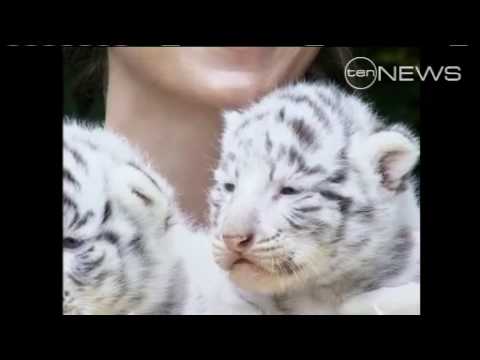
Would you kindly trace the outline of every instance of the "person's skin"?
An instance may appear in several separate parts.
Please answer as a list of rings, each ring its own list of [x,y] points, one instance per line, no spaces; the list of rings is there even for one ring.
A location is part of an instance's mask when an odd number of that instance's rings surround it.
[[[242,107],[278,86],[301,77],[318,53],[319,48],[292,47],[248,48],[212,48],[193,47],[159,48],[118,47],[109,49],[107,98],[106,105],[106,127],[123,135],[146,152],[158,172],[167,178],[177,191],[180,207],[198,223],[206,224],[207,214],[207,192],[212,182],[212,171],[216,165],[219,153],[219,142],[222,129],[221,112],[227,109]]]

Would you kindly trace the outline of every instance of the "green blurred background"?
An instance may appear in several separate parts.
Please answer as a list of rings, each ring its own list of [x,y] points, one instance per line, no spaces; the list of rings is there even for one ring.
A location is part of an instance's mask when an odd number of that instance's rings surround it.
[[[104,102],[102,76],[99,66],[92,63],[87,54],[87,58],[78,56],[73,59],[69,56],[64,56],[64,115],[75,116],[89,121],[102,123],[104,118]],[[407,124],[414,130],[418,132],[420,119],[419,110],[420,85],[418,81],[404,82],[383,81],[376,83],[367,90],[359,91],[361,95],[374,103],[379,113],[392,122],[403,122]],[[353,56],[364,56],[373,60],[377,65],[381,65],[387,68],[392,65],[420,65],[420,52],[418,48],[408,47],[356,47],[350,48]],[[335,70],[338,79],[343,80],[343,68],[337,64]],[[327,75],[330,69],[326,69]],[[92,70],[95,65],[96,69]]]

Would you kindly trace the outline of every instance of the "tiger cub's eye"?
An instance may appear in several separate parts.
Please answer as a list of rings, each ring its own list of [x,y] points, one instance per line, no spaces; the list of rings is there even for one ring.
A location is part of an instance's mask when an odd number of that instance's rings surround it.
[[[300,191],[291,187],[283,187],[280,192],[283,195],[292,195],[300,193],[298,192]]]
[[[80,247],[83,243],[83,241],[71,237],[67,237],[63,239],[63,247],[67,249],[74,249]]]
[[[225,190],[229,192],[233,192],[235,188],[235,185],[231,183],[225,183],[224,186]]]

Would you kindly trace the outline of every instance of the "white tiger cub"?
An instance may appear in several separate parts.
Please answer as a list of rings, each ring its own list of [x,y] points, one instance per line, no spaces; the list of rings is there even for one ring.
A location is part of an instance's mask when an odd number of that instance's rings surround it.
[[[346,93],[329,83],[297,83],[274,91],[256,103],[240,111],[233,111],[225,113],[225,129],[221,143],[221,160],[215,172],[216,184],[210,192],[211,223],[214,230],[213,250],[216,263],[227,272],[241,295],[259,306],[263,314],[331,314],[348,313],[344,305],[383,289],[401,289],[401,284],[414,284],[408,289],[414,308],[399,313],[419,313],[419,240],[414,237],[420,226],[418,205],[411,173],[419,156],[418,141],[404,126],[386,126],[367,104],[357,97]]]
[[[210,249],[210,241],[203,231],[190,229],[187,221],[176,206],[174,192],[170,185],[151,168],[143,155],[120,136],[100,128],[89,128],[70,120],[64,123],[63,160],[63,310],[65,314],[204,314],[255,313],[254,309],[231,294],[223,273],[214,263]]]

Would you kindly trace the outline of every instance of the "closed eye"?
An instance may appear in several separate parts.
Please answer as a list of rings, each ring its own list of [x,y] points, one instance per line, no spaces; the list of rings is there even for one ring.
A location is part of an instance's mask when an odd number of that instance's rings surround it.
[[[63,247],[67,249],[75,249],[81,246],[84,242],[83,240],[76,239],[71,237],[67,237],[63,239]]]
[[[299,190],[292,187],[284,187],[280,190],[280,194],[285,195],[294,195],[299,193],[300,192]]]

